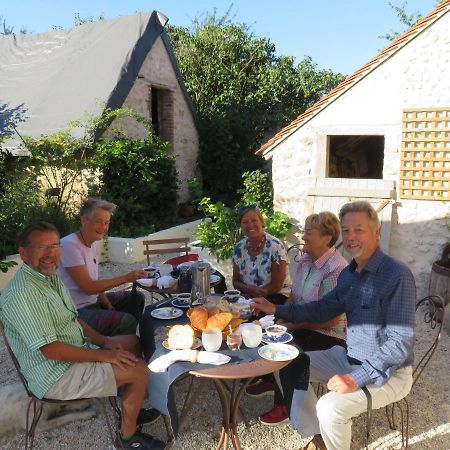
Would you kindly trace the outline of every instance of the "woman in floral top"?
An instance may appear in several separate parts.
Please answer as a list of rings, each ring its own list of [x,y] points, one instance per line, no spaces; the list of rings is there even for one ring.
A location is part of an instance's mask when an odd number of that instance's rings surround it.
[[[240,223],[242,230],[246,237],[238,242],[234,250],[233,259],[233,285],[245,295],[251,297],[264,297],[273,303],[280,304],[285,302],[290,290],[290,280],[288,270],[288,259],[286,250],[281,241],[264,231],[264,220],[260,212],[254,204],[240,209]]]

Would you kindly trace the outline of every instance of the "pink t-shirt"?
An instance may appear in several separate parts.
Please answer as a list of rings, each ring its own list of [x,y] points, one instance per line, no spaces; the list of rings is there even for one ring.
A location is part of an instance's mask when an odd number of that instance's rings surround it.
[[[79,239],[75,233],[73,233],[61,239],[61,263],[59,269],[59,274],[64,284],[69,291],[77,309],[93,304],[97,302],[97,294],[90,295],[81,290],[71,277],[65,268],[85,265],[92,279],[97,281],[98,277],[99,251],[97,242],[94,242],[91,247],[86,247]]]

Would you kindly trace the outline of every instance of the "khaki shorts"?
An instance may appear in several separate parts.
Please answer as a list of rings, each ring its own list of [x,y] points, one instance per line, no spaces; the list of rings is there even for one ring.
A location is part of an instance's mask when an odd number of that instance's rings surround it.
[[[59,380],[46,392],[45,398],[63,400],[83,398],[102,397],[117,396],[117,387],[112,367],[110,363],[93,362],[78,362],[72,364]]]

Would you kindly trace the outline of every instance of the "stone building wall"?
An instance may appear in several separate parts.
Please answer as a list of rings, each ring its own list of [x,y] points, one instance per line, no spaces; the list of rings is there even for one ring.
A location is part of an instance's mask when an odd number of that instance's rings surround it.
[[[448,74],[450,67],[450,14],[447,14],[379,67],[360,81],[344,94],[274,149],[272,156],[275,207],[301,223],[311,211],[313,201],[307,190],[316,183],[316,178],[326,177],[327,135],[381,135],[385,136],[383,172],[383,179],[394,181],[397,187],[399,182],[400,154],[402,131],[402,109],[410,108],[450,107],[450,78]],[[448,221],[450,213],[449,201],[434,201],[402,199],[396,194],[391,227],[390,254],[406,262],[412,268],[421,295],[426,294],[432,262],[439,257],[443,244],[450,239],[450,234]]]
[[[164,131],[160,138],[173,139],[170,145],[169,152],[176,157],[176,167],[180,183],[179,190],[179,201],[184,203],[188,198],[188,181],[197,175],[198,135],[191,111],[184,95],[178,82],[162,39],[158,37],[150,52],[145,59],[135,83],[125,101],[123,106],[133,109],[151,121],[151,88],[153,87],[165,93],[161,112],[165,116]],[[130,136],[143,137],[147,134],[141,125],[130,119],[121,119],[122,125]]]

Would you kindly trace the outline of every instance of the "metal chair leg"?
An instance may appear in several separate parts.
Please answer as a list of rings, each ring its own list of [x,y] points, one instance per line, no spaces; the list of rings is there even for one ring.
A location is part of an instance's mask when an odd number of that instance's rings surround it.
[[[168,416],[164,415],[163,414],[163,418],[166,430],[168,442],[168,444],[174,441],[175,438],[170,425]]]
[[[31,397],[27,410],[26,425],[25,448],[26,450],[30,449],[31,450],[33,447],[36,428],[42,414],[43,407],[43,403]],[[31,405],[33,410],[33,418],[30,425],[29,418]]]
[[[105,403],[108,400],[101,398],[95,398],[99,405],[101,409],[107,426],[108,432],[112,442],[115,446],[115,437],[109,417],[109,415]],[[118,430],[117,423],[118,425],[116,410],[118,408],[116,400],[114,397],[109,397],[108,399],[111,405],[112,409],[113,422],[116,426],[117,431]],[[119,441],[120,448],[124,448],[123,447]]]

